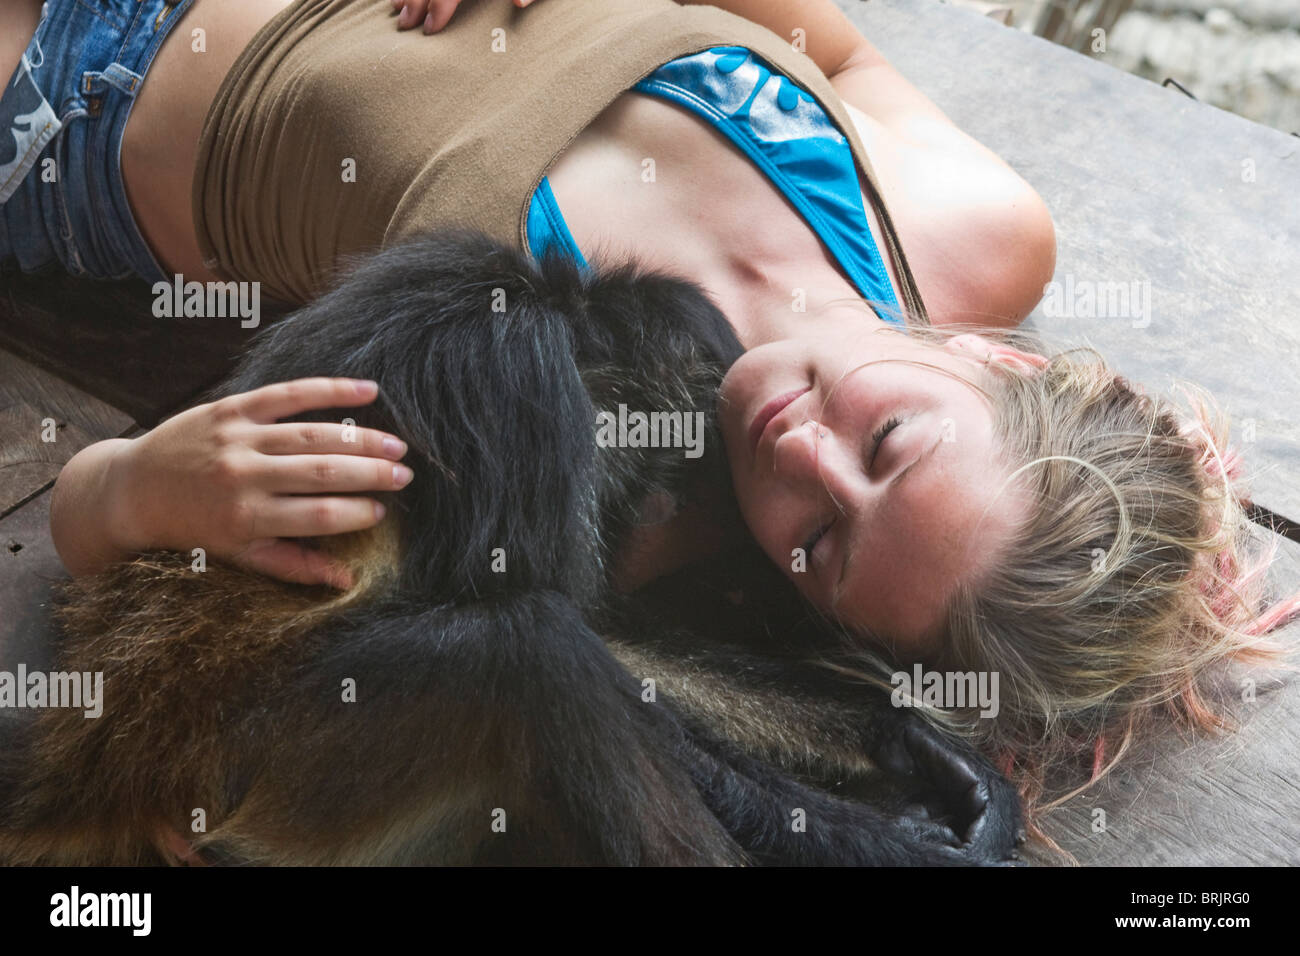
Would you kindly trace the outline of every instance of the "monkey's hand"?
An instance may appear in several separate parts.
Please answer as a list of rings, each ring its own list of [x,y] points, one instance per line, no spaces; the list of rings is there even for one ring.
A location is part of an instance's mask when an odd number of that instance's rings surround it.
[[[649,641],[616,643],[616,653],[633,674],[656,674],[659,690],[690,718],[696,740],[734,741],[733,749],[717,754],[738,769],[742,755],[823,784],[880,769],[899,796],[889,799],[887,813],[878,806],[823,813],[824,820],[840,813],[840,844],[855,828],[871,836],[859,857],[832,849],[828,858],[794,847],[802,862],[868,862],[895,865],[964,865],[1015,860],[1022,819],[1019,799],[1012,785],[970,745],[941,733],[912,711],[892,706],[888,696],[832,674],[818,663],[753,653],[748,647],[681,637],[682,632],[664,629]],[[752,702],[750,707],[725,706],[739,696]],[[773,852],[769,860],[788,864],[790,857]],[[865,822],[869,809],[881,817],[874,825]],[[761,767],[744,773],[762,777]],[[797,799],[815,799],[801,791]]]
[[[1020,800],[1013,786],[974,749],[943,734],[920,719],[906,721],[897,732],[882,739],[870,755],[881,769],[923,781],[929,794],[936,798],[942,817],[962,841],[959,849],[977,862],[999,862],[1018,859],[1018,846],[1025,841]],[[936,825],[925,808],[918,811],[914,823],[927,829]]]

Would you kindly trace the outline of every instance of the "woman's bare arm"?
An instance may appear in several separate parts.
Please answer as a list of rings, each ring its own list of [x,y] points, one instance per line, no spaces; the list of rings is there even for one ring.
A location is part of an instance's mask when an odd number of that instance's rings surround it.
[[[955,126],[939,107],[892,66],[832,0],[676,0],[683,5],[713,5],[765,27],[793,44],[798,40],[802,42],[803,50],[835,85],[840,97],[887,127],[904,126],[922,120],[956,130]]]
[[[401,439],[375,430],[335,424],[278,422],[308,410],[362,406],[375,400],[378,393],[374,382],[321,378],[277,384],[191,408],[135,440],[108,440],[86,447],[63,467],[52,494],[50,525],[54,545],[68,571],[75,576],[94,573],[139,552],[156,549],[190,551],[195,548],[283,580],[349,586],[345,567],[293,539],[361,530],[375,525],[384,517],[380,503],[357,492],[396,491],[411,481],[411,469],[396,463],[407,451]]]

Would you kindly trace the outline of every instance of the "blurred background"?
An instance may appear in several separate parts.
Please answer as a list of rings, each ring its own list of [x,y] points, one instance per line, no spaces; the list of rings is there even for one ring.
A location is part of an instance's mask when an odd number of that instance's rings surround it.
[[[1197,99],[1285,132],[1300,132],[1300,0],[947,0],[955,5],[965,6],[1158,83],[1171,78]]]

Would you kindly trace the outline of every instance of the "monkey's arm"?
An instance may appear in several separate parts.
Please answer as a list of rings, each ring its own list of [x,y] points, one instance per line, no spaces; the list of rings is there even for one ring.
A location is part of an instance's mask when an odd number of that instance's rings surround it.
[[[177,557],[120,568],[116,578],[79,583],[80,598],[68,608],[69,637],[60,668],[105,673],[104,714],[93,721],[69,710],[45,710],[21,762],[11,766],[0,816],[0,858],[17,863],[117,863],[156,860],[162,830],[181,832],[219,860],[278,864],[511,862],[968,864],[983,858],[956,846],[946,828],[841,799],[792,780],[671,709],[642,700],[640,684],[618,664],[565,597],[534,591],[459,607],[404,606],[389,602],[347,610],[316,632],[319,596],[234,569],[212,566],[200,575]]]
[[[615,643],[613,652],[636,677],[655,679],[657,690],[714,737],[734,742],[739,753],[812,778],[831,781],[882,770],[905,778],[938,801],[972,858],[993,861],[1010,859],[1022,838],[1020,801],[1013,786],[972,747],[936,730],[916,714],[891,706],[884,691],[844,679],[814,663],[755,653],[748,648],[704,642],[669,630],[651,640]],[[920,817],[912,823],[923,829],[930,823]]]
[[[998,863],[1008,859],[1008,851],[1002,846],[963,841],[948,825],[903,807],[892,810],[879,801],[865,802],[837,797],[820,788],[799,782],[779,769],[758,761],[733,743],[717,737],[697,723],[692,735],[710,768],[701,787],[704,798],[728,831],[745,847],[754,862],[781,865],[912,865],[944,866]]]

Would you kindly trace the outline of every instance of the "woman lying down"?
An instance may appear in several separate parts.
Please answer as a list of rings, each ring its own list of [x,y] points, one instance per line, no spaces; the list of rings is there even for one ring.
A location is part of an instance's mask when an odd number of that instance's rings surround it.
[[[727,319],[693,283],[627,263],[580,264],[554,253],[537,262],[480,234],[450,231],[399,245],[363,263],[332,292],[261,333],[239,369],[214,397],[139,438],[92,445],[68,463],[55,488],[51,530],[70,571],[60,668],[104,673],[104,715],[45,710],[9,763],[0,852],[10,862],[232,862],[992,863],[1015,858],[1022,799],[1031,834],[1054,793],[1105,774],[1138,736],[1172,723],[1216,727],[1223,712],[1210,687],[1226,665],[1281,656],[1268,634],[1298,603],[1260,606],[1262,556],[1251,554],[1236,459],[1224,446],[1224,425],[1200,402],[1190,415],[1125,383],[1091,353],[1044,354],[1015,346],[1010,332],[960,332],[886,323],[864,306],[791,315],[799,333],[742,349]]]
[[[1019,816],[994,762],[1025,796],[1029,829],[1067,779],[1104,774],[1136,736],[1169,720],[1213,727],[1223,714],[1209,690],[1223,663],[1276,657],[1268,632],[1296,605],[1260,606],[1263,557],[1249,553],[1238,464],[1207,404],[1182,413],[1129,387],[1092,354],[1046,355],[996,328],[1024,319],[1054,271],[1052,222],[1035,191],[894,69],[831,1],[546,0],[528,5],[375,0],[21,1],[0,8],[0,109],[20,145],[0,187],[0,265],[98,276],[245,282],[305,310],[264,336],[223,394],[136,440],[91,446],[66,466],[53,496],[53,535],[78,587],[69,595],[64,667],[104,672],[105,715],[92,721],[50,711],[13,762],[24,777],[0,815],[0,855],[14,860],[987,862],[1009,858]],[[520,260],[505,248],[596,263],[590,274]],[[323,299],[344,259],[392,247]],[[868,764],[899,784],[858,800]],[[438,232],[469,221],[505,247]]]

